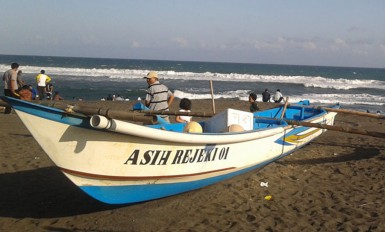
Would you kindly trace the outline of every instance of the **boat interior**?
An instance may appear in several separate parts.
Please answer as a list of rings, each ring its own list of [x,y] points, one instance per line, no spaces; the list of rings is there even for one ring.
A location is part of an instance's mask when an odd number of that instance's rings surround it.
[[[231,109],[228,109],[206,120],[198,122],[202,129],[202,132],[207,133],[215,133],[238,132],[258,130],[269,128],[280,127],[289,125],[285,120],[296,120],[300,121],[309,119],[318,115],[324,112],[323,110],[307,107],[303,107],[310,104],[307,100],[303,102],[300,102],[285,109],[283,106],[253,113]],[[172,123],[170,124],[163,124],[149,125],[149,127],[172,131],[185,132],[186,123]],[[236,125],[238,127],[232,129],[229,127]],[[284,113],[284,117],[281,120],[282,113]]]

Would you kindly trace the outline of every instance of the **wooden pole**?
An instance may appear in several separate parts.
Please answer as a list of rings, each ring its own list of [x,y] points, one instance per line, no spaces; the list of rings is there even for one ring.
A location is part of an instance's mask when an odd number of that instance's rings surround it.
[[[310,109],[319,110],[323,109],[330,112],[334,112],[346,114],[350,114],[355,115],[368,117],[380,119],[385,119],[385,115],[369,113],[357,111],[351,110],[342,109],[323,107],[319,106],[315,107],[309,106],[301,106],[303,105],[299,106],[302,107]],[[296,106],[295,104],[291,105],[290,103],[288,106]]]
[[[215,103],[214,98],[213,83],[211,79],[210,81],[210,87],[212,100],[212,104],[213,114],[216,114]]]
[[[147,116],[158,115],[184,116],[207,117],[211,117],[215,114],[211,113],[205,112],[191,112],[169,111],[165,111],[145,110],[125,111],[119,110],[109,109],[92,106],[88,106],[70,105],[63,102],[57,101],[59,102],[49,102],[47,101],[40,104],[60,109],[65,110],[70,107],[73,111],[84,114],[85,115],[93,115],[97,114],[101,112],[109,111],[109,114],[112,115],[112,113],[116,114],[120,112],[127,114],[141,115],[146,114]]]
[[[135,112],[116,110],[107,108],[103,108],[84,106],[74,105],[70,105],[60,102],[56,102],[49,105],[56,108],[61,109],[70,114],[77,113],[82,114],[86,116],[99,115],[104,116],[111,119],[124,120],[138,122],[142,122],[148,124],[157,124],[157,119],[155,115],[145,115]]]
[[[320,107],[330,112],[334,112],[347,114],[351,114],[361,116],[370,117],[380,119],[385,119],[385,115],[369,113],[357,111],[341,109],[330,108],[324,107],[325,108]]]
[[[375,137],[380,138],[385,138],[385,133],[381,132],[376,132],[372,131],[362,130],[350,127],[343,127],[339,126],[314,123],[300,121],[290,120],[284,120],[290,125],[303,126],[308,127],[312,127],[330,130],[333,131],[337,131],[347,133],[363,135]]]
[[[282,113],[280,118],[282,119],[283,118],[287,108],[289,101],[289,97],[287,97],[286,100]]]
[[[317,123],[313,123],[301,121],[293,120],[280,119],[265,117],[260,117],[256,116],[253,118],[255,118],[278,121],[285,121],[287,124],[295,126],[313,127],[315,128],[326,129],[332,131],[336,131],[346,133],[356,134],[374,137],[385,139],[385,133],[381,132],[370,131],[358,129],[350,127],[345,127],[333,125],[329,125]]]
[[[181,116],[185,116],[202,117],[211,117],[215,114],[211,113],[203,112],[188,112],[170,111],[162,111],[144,110],[140,110],[142,111],[137,111],[135,112],[143,113],[149,115],[164,115]]]

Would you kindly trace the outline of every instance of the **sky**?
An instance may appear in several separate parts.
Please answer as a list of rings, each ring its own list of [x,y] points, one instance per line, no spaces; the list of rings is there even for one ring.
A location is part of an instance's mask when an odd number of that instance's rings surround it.
[[[385,0],[222,0],[37,0],[13,0],[1,2],[0,31],[0,54],[114,58],[226,62],[276,64],[312,65],[385,68]]]

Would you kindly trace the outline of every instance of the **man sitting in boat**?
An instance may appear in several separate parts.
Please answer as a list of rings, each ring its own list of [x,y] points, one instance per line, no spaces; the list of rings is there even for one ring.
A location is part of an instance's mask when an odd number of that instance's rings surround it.
[[[189,99],[185,98],[182,98],[179,105],[180,109],[179,112],[191,112],[191,101]],[[192,117],[190,116],[185,116],[177,115],[175,121],[181,123],[187,123],[191,121]]]
[[[153,71],[150,71],[144,78],[146,79],[148,86],[147,92],[145,100],[145,106],[149,107],[151,109],[149,110],[158,111],[168,111],[169,107],[172,103],[174,99],[174,97],[173,93],[169,90],[167,86],[164,85],[159,82],[157,73]],[[165,115],[161,115],[160,118],[161,117],[167,121],[170,122],[169,116]]]
[[[31,101],[32,99],[32,92],[29,86],[27,85],[23,85],[21,89],[19,91],[20,99],[23,100]]]

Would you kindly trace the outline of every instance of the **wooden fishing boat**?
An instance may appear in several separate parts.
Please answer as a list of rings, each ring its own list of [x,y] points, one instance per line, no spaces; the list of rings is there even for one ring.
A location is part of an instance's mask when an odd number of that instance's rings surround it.
[[[169,196],[204,187],[263,166],[294,152],[322,134],[326,129],[311,127],[289,125],[286,120],[293,120],[324,125],[332,125],[337,112],[329,112],[320,108],[308,108],[309,103],[305,101],[288,106],[281,106],[268,110],[252,113],[229,109],[195,125],[201,128],[202,132],[186,132],[186,124],[178,123],[146,125],[110,118],[100,115],[89,116],[16,99],[4,97],[3,99],[11,105],[29,131],[59,169],[79,188],[95,199],[110,204],[119,204],[140,202]],[[232,132],[232,128],[238,129]]]

